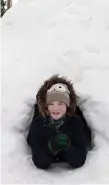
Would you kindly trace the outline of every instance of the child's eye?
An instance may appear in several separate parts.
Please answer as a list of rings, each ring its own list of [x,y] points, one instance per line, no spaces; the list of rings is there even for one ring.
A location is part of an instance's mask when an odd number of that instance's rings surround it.
[[[63,105],[65,103],[61,102],[60,101],[59,105]]]
[[[48,106],[51,105],[53,105],[53,103],[49,103]]]

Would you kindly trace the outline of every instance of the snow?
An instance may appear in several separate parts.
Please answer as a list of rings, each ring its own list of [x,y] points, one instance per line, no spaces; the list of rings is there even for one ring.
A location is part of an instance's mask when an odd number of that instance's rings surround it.
[[[2,75],[2,137],[2,184],[23,184],[50,183],[54,184],[61,183],[76,183],[80,184],[85,183],[104,183],[109,184],[109,100],[109,82],[108,84],[109,72],[109,0],[62,0],[39,0],[35,1],[25,0],[19,0],[4,16],[2,19]],[[31,153],[25,139],[33,115],[36,93],[42,82],[55,73],[66,76],[73,81],[77,94],[81,96],[79,104],[89,124],[93,131],[94,136],[95,148],[88,154],[86,164],[81,168],[73,170],[64,164],[53,164],[50,169],[45,171],[35,168],[31,159]]]
[[[19,0],[12,0],[12,6],[16,4],[18,1]]]

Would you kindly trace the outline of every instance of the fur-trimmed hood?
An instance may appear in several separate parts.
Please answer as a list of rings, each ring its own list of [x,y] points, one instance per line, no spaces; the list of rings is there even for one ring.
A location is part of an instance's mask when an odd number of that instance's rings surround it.
[[[73,87],[73,83],[65,78],[66,77],[59,77],[59,75],[53,75],[53,76],[49,78],[49,79],[44,82],[44,83],[40,88],[36,96],[36,98],[38,106],[39,111],[43,116],[47,116],[48,114],[46,102],[46,95],[48,88],[49,90],[51,86],[58,83],[62,83],[66,85],[67,85],[68,89],[70,92],[70,105],[67,110],[67,114],[71,116],[72,115],[75,113],[76,106],[78,97],[77,96]]]

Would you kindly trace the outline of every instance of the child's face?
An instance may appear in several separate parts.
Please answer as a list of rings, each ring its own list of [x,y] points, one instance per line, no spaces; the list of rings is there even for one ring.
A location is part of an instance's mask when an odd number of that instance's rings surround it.
[[[55,101],[51,103],[48,105],[48,110],[49,114],[53,119],[57,120],[64,116],[65,115],[67,110],[67,106],[63,103],[58,101]]]

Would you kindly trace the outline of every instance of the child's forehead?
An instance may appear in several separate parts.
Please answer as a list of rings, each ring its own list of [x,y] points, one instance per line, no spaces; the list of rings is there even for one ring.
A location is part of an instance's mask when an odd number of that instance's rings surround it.
[[[60,103],[66,104],[60,100],[61,101],[52,101],[50,102],[55,104],[56,102],[57,104]]]

